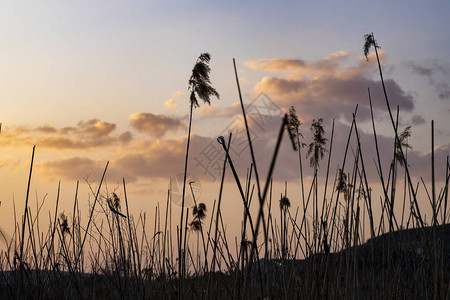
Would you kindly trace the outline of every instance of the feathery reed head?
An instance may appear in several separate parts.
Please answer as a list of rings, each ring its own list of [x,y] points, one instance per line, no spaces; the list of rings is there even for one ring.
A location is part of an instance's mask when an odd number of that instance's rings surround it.
[[[318,120],[314,119],[312,124],[310,128],[313,134],[313,142],[310,143],[308,148],[307,157],[311,156],[310,157],[310,167],[319,167],[319,161],[323,158],[325,153],[328,152],[325,147],[327,140],[324,136],[325,132],[322,123],[324,119],[320,118]]]
[[[291,142],[293,147],[296,152],[300,146],[301,147],[305,144],[299,144],[298,139],[299,141],[299,137],[303,137],[303,136],[299,131],[299,126],[302,124],[297,115],[294,106],[291,106],[290,110],[289,108],[289,112],[287,122],[287,127]]]
[[[284,197],[283,195],[279,201],[280,207],[281,210],[289,208],[291,205],[289,198],[285,196]]]
[[[60,215],[60,219],[59,221],[60,229],[63,237],[66,234],[70,234],[70,229],[68,224],[68,220],[63,211]]]
[[[211,104],[210,99],[211,96],[216,96],[219,100],[220,94],[211,86],[210,77],[210,73],[211,69],[209,65],[210,59],[211,58],[209,53],[202,53],[197,60],[192,71],[192,74],[189,80],[189,84],[188,89],[191,93],[190,96],[190,100],[191,106],[195,107],[199,107],[198,98],[200,98],[204,103]]]
[[[371,46],[373,46],[376,48],[380,48],[376,42],[376,41],[374,38],[373,33],[369,34],[364,35],[365,42],[363,48],[364,54],[367,60],[368,60],[368,57]]]

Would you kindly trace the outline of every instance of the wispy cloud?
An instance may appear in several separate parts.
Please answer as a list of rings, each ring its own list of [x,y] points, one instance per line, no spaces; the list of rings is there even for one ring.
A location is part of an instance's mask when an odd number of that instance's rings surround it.
[[[222,115],[220,110],[219,109],[217,104],[212,104],[210,105],[205,105],[198,108],[197,107],[197,112],[200,117],[218,117]]]
[[[176,99],[177,100],[183,96],[182,92],[178,91],[176,91],[172,96],[172,97],[164,102],[164,106],[169,110],[174,110],[178,107],[178,103],[176,103]]]
[[[414,115],[411,120],[413,125],[420,125],[425,123],[425,119],[422,116],[418,115]]]
[[[411,61],[406,62],[406,65],[410,68],[412,73],[421,76],[428,78],[428,83],[435,88],[439,98],[444,100],[446,99],[450,99],[450,87],[448,83],[450,72],[450,65],[444,63],[436,60],[426,62],[422,63]]]

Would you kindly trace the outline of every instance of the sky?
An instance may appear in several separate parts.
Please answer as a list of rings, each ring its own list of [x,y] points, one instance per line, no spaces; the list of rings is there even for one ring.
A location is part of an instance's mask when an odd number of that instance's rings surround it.
[[[165,204],[170,178],[175,182],[178,175],[183,172],[189,109],[188,79],[198,56],[205,51],[211,54],[211,82],[221,96],[209,106],[203,103],[194,111],[189,166],[189,171],[196,179],[198,201],[205,202],[210,209],[218,195],[222,161],[218,158],[216,137],[242,132],[242,119],[233,65],[235,59],[244,103],[248,107],[261,181],[264,182],[282,116],[293,105],[303,124],[301,128],[306,144],[311,141],[310,125],[313,120],[322,118],[326,136],[330,141],[332,121],[335,120],[335,136],[331,171],[333,175],[341,161],[353,113],[358,104],[357,120],[373,186],[377,184],[372,128],[368,103],[367,87],[371,90],[378,136],[386,177],[392,156],[393,142],[392,128],[386,109],[374,53],[367,61],[363,54],[364,35],[373,32],[379,46],[386,85],[394,112],[399,105],[399,130],[412,126],[410,161],[415,181],[430,181],[431,119],[435,122],[435,145],[437,172],[441,184],[450,147],[450,133],[448,117],[450,111],[449,2],[443,1],[243,1],[1,1],[0,9],[0,120],[2,124],[0,138],[0,202],[1,230],[12,234],[14,205],[18,215],[23,210],[33,144],[36,148],[30,192],[32,211],[44,201],[43,209],[53,211],[59,181],[61,185],[60,211],[70,211],[75,197],[76,181],[80,181],[79,199],[87,207],[93,196],[89,187],[95,190],[107,161],[109,161],[103,195],[115,191],[124,198],[122,181],[124,177],[132,213],[154,215],[156,206]],[[285,191],[283,181],[288,181],[288,195],[297,202],[300,196],[298,158],[285,135],[274,176],[276,196]],[[224,219],[230,220],[230,232],[237,232],[242,209],[229,168],[225,186]],[[249,148],[238,141],[232,154],[242,181],[250,164]],[[303,149],[306,181],[311,181],[311,171]],[[201,168],[207,160],[213,170]],[[319,171],[323,178],[326,158]],[[174,211],[181,211],[175,204]]]

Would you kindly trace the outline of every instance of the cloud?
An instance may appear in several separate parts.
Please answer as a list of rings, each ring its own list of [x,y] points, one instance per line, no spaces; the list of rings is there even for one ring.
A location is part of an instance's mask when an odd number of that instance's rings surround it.
[[[413,125],[417,125],[424,124],[425,123],[425,119],[422,116],[418,115],[414,115],[412,118],[412,123]]]
[[[249,123],[258,170],[260,176],[267,174],[275,146],[275,141],[281,125],[281,116],[272,116],[266,115],[262,117],[265,121],[249,118]],[[203,180],[219,182],[223,163],[223,150],[214,138],[205,139],[201,147],[190,152],[190,170]],[[251,158],[243,123],[240,118],[236,118],[234,122],[222,132],[227,141],[230,132],[234,133],[230,149],[230,153],[239,176],[244,176],[250,166]],[[299,180],[299,161],[298,152],[293,151],[289,137],[285,132],[277,159],[273,178],[277,181],[292,180]],[[375,163],[377,156],[374,137],[372,131],[367,132],[358,126],[358,132],[362,148],[366,171],[370,185],[380,184],[380,180]],[[342,166],[348,135],[351,127],[337,119],[335,126],[330,168],[330,181],[339,166]],[[413,149],[409,149],[407,155],[413,182],[419,181],[422,175],[426,181],[430,179],[424,177],[423,170],[430,170],[430,154],[415,150],[412,142]],[[386,136],[378,133],[377,138],[378,146],[384,178],[387,178],[392,160],[394,148],[394,136]],[[354,155],[359,146],[353,129],[347,156],[346,165],[346,171],[352,170],[355,159]],[[449,153],[450,145],[441,145],[435,149],[436,166],[444,166],[446,157]],[[311,143],[313,138],[310,128],[311,121],[305,121],[299,128],[304,137],[301,141],[307,144]],[[303,148],[301,153],[304,176],[311,178],[313,174],[306,156],[307,148]],[[324,120],[325,137],[329,140],[324,148],[330,150],[332,119]],[[328,152],[320,164],[320,179],[323,184],[327,166]],[[445,167],[440,171],[438,180],[442,183]],[[411,142],[414,138],[415,132],[413,127]],[[226,179],[233,181],[231,176]],[[403,125],[399,130],[404,130]],[[399,167],[400,172],[405,172]],[[259,177],[264,182],[265,178]],[[381,126],[382,121],[377,127]]]
[[[306,82],[299,80],[293,80],[281,78],[271,77],[264,77],[255,87],[256,92],[263,92],[273,94],[285,94],[298,93],[301,89],[306,87]]]
[[[439,98],[443,100],[450,99],[450,87],[448,84],[448,80],[450,72],[450,66],[447,64],[437,60],[433,60],[421,63],[413,61],[407,61],[406,66],[410,68],[412,73],[417,75],[422,76],[428,79],[428,83],[435,88]]]
[[[81,179],[85,177],[98,167],[97,163],[93,160],[88,158],[76,157],[71,157],[69,158],[65,158],[52,161],[44,161],[40,163],[40,168],[44,173],[48,174],[52,174],[52,176],[59,176],[65,179],[69,179],[76,180]]]
[[[158,139],[154,141],[137,146],[138,151],[127,152],[119,157],[116,162],[117,167],[128,174],[142,178],[168,178],[183,171],[186,145],[186,137],[181,137],[179,138],[172,138]],[[201,138],[195,135],[191,136],[191,150],[195,149],[196,145],[200,143]]]
[[[172,110],[176,109],[178,106],[178,105],[175,101],[180,98],[181,98],[183,94],[179,91],[176,91],[172,96],[172,97],[164,102],[164,105],[167,109]]]
[[[107,178],[110,180],[120,181],[123,177],[129,182],[136,182],[140,180],[159,179],[166,179],[179,173],[183,172],[186,146],[186,137],[173,137],[151,140],[153,141],[135,140],[128,144],[116,148],[107,155],[110,162],[107,173]],[[70,180],[81,180],[90,175],[94,178],[100,178],[102,172],[105,167],[106,159],[93,159],[89,157],[82,157],[74,156],[61,159],[43,161],[38,164],[42,175],[49,179],[60,178]],[[191,153],[198,153],[205,144],[215,139],[193,135],[191,137]],[[195,159],[191,158],[191,167],[194,165]]]
[[[284,72],[281,76],[265,76],[254,87],[254,93],[264,92],[268,94],[272,99],[285,109],[294,106],[302,118],[306,120],[321,117],[328,119],[344,119],[351,120],[354,109],[359,103],[359,121],[369,121],[370,113],[368,106],[368,88],[370,88],[373,105],[376,114],[386,110],[384,95],[380,81],[376,79],[376,60],[371,58],[368,63],[364,57],[351,55],[347,52],[341,52],[327,57],[316,62],[307,62],[299,59],[295,60],[276,59],[247,62],[247,66],[257,70],[264,70]],[[394,79],[385,79],[385,84],[391,107],[399,106],[403,112],[412,112],[414,108],[414,100],[412,95],[404,91]]]
[[[201,106],[195,110],[198,115],[204,120],[211,118],[233,118],[242,113],[241,105],[240,102],[235,102],[230,105],[223,107],[216,104],[206,105]],[[249,105],[249,103],[245,103],[244,105]],[[189,116],[182,118],[183,120]]]
[[[421,75],[422,76],[431,77],[433,73],[433,70],[430,68],[419,65],[412,61],[410,61],[407,63],[410,68],[411,68],[413,74]]]
[[[119,181],[124,178],[131,183],[139,183],[156,180],[167,180],[172,176],[183,172],[186,146],[186,136],[179,137],[165,137],[149,140],[133,140],[126,144],[121,144],[111,150],[108,155],[110,162],[107,174],[107,180]],[[230,154],[237,172],[242,179],[252,163],[243,122],[241,118],[236,118],[214,137],[192,135],[191,140],[188,172],[197,175],[204,183],[220,182],[225,151],[215,137],[222,134],[228,141],[229,132],[233,133]],[[281,125],[281,116],[264,114],[255,120],[249,112],[248,119],[261,182],[265,182],[265,177],[269,168],[275,146],[275,141]],[[84,157],[69,157],[52,161],[39,162],[39,169],[44,176],[59,179],[82,180],[90,175],[94,179],[99,178],[107,160]],[[294,180],[296,183],[299,178],[299,154],[293,150],[288,136],[285,132],[277,159],[273,177],[275,181]],[[380,184],[375,165],[377,156],[373,134],[358,127],[359,138],[361,142],[366,171],[370,185]],[[334,134],[330,170],[330,183],[338,166],[342,167],[343,158],[350,126],[336,120]],[[413,180],[417,182],[422,175],[427,182],[424,170],[430,170],[430,153],[421,153],[413,149],[408,151],[408,159]],[[394,137],[378,134],[378,148],[380,152],[383,174],[387,179],[393,155]],[[355,159],[354,154],[358,146],[354,130],[350,140],[345,169],[349,172],[353,169]],[[446,157],[449,153],[450,145],[440,145],[435,148],[436,166],[444,166]],[[313,174],[306,156],[306,147],[301,152],[304,176],[310,180]],[[301,141],[308,144],[312,141],[312,134],[309,128],[311,124],[308,120],[299,127],[305,138]],[[328,140],[326,149],[330,149],[332,120],[324,120],[325,136]],[[319,168],[320,183],[324,183],[328,156],[327,152]],[[235,187],[233,179],[228,165],[226,181]],[[445,168],[441,169],[437,175],[440,182]],[[400,167],[398,172],[403,172]]]
[[[176,117],[172,116],[159,115],[150,113],[136,113],[129,116],[131,126],[141,132],[144,132],[150,135],[158,138],[164,136],[167,131],[176,131],[179,129],[184,129],[185,125],[181,121],[181,119]]]
[[[35,129],[36,131],[46,133],[55,133],[58,131],[55,128],[47,125],[46,126],[42,126]]]
[[[87,135],[99,138],[109,135],[110,133],[116,129],[116,124],[110,123],[103,121],[95,119],[91,119],[93,120],[85,121],[87,122],[81,121],[77,124],[81,132],[87,134]]]
[[[339,67],[339,63],[346,60],[350,56],[350,52],[342,51],[340,52],[331,54],[331,55],[323,59],[316,62],[312,63],[307,62],[301,59],[263,59],[255,61],[249,61],[244,64],[251,69],[257,70],[261,70],[275,72],[294,72],[303,74],[318,73],[336,72]]]
[[[62,149],[88,149],[102,147],[106,147],[121,144],[125,144],[132,140],[132,134],[127,131],[119,134],[115,134],[116,128],[116,124],[96,119],[78,122],[76,126],[72,127],[68,127],[58,128],[46,125],[34,128],[18,127],[8,127],[3,129],[2,136],[2,141],[1,146],[9,146],[11,147],[36,145],[43,148]]]
[[[254,87],[254,93],[267,92],[269,101],[277,106],[276,114],[269,111],[259,114],[266,106],[261,101],[246,109],[261,182],[264,182],[273,153],[276,137],[280,128],[282,111],[294,105],[303,123],[301,130],[307,144],[311,142],[312,136],[309,127],[313,118],[324,117],[325,137],[330,141],[332,119],[336,118],[330,174],[334,174],[338,165],[342,164],[349,128],[347,123],[356,105],[360,104],[358,111],[359,120],[369,120],[367,87],[370,87],[375,113],[385,113],[384,97],[380,82],[376,79],[376,59],[366,62],[365,58],[344,53],[329,56],[317,62],[310,62],[299,60],[274,60],[256,61],[251,67],[255,70],[286,73],[263,77]],[[130,132],[117,133],[116,125],[96,119],[80,122],[75,126],[58,129],[46,125],[35,129],[15,128],[15,134],[23,139],[32,134],[39,134],[41,142],[56,148],[74,148],[83,143],[90,145],[103,140],[104,145],[110,145],[108,156],[110,163],[107,174],[110,179],[119,180],[123,177],[129,182],[140,183],[155,179],[162,180],[183,172],[187,137],[165,137],[167,132],[186,128],[178,117],[146,113],[137,113],[129,117],[131,126],[137,130],[148,134],[152,138],[140,140],[133,139]],[[218,182],[221,175],[224,151],[215,138],[222,134],[227,140],[229,132],[234,132],[230,153],[238,173],[244,179],[251,160],[242,118],[238,117],[224,124],[224,128],[211,137],[192,135],[188,171],[197,175],[201,180]],[[105,160],[76,156],[40,163],[44,174],[65,179],[76,180],[91,174],[96,178],[100,177],[105,165]],[[293,151],[288,137],[285,132],[277,161],[273,180],[299,180],[298,153]],[[376,155],[373,134],[358,128],[370,184],[379,182],[374,162]],[[393,107],[400,105],[401,111],[414,112],[414,98],[404,91],[394,79],[386,79],[385,84]],[[196,111],[203,118],[234,117],[241,114],[240,103],[236,103],[224,108],[215,105],[203,106]],[[392,137],[378,135],[378,143],[382,159],[383,173],[387,178],[393,153],[394,141]],[[424,173],[420,171],[429,168],[429,154],[413,150],[407,150],[411,168],[419,176]],[[353,169],[354,153],[358,146],[353,133],[346,163],[346,170]],[[435,150],[436,160],[440,162],[450,149],[450,145],[442,145]],[[311,178],[312,172],[305,155],[307,149],[301,149],[305,177]],[[424,123],[422,116],[410,114],[413,126]],[[320,180],[324,179],[328,155],[320,164]],[[234,181],[228,166],[226,181]]]
[[[81,180],[100,180],[106,165],[107,161],[100,159],[96,160],[85,157],[68,157],[51,161],[47,160],[42,161],[37,164],[37,169],[41,176],[48,180],[52,180],[57,179],[74,181]],[[105,177],[105,180],[119,182],[121,181],[124,175],[127,175],[127,180],[131,182],[136,181],[136,177],[129,173],[124,173],[110,161],[108,167]]]
[[[197,112],[199,116],[203,118],[208,117],[217,117],[221,116],[221,114],[217,105],[216,104],[212,104],[210,105],[205,105],[198,108],[197,107]]]

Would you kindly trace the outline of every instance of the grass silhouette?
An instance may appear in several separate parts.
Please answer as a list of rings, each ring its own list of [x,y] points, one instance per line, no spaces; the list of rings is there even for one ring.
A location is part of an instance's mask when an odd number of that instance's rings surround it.
[[[384,83],[377,43],[372,33],[365,36],[363,51],[367,58],[371,49],[375,50],[387,108],[393,130],[394,144],[388,178],[383,173],[370,91],[368,95],[376,155],[381,213],[379,219],[374,219],[373,209],[376,204],[366,170],[366,155],[363,151],[356,117],[359,106],[354,111],[343,157],[337,157],[341,163],[332,179],[330,164],[333,151],[334,123],[328,139],[321,117],[310,124],[314,139],[308,144],[301,142],[300,121],[293,106],[284,117],[278,133],[265,182],[261,182],[241,94],[235,60],[234,67],[251,157],[245,180],[237,173],[230,148],[232,135],[216,140],[225,153],[218,198],[212,209],[195,199],[191,182],[186,182],[186,178],[193,108],[199,107],[198,99],[210,104],[210,98],[220,96],[210,84],[210,54],[200,54],[189,79],[190,111],[180,223],[176,229],[172,229],[170,195],[168,190],[165,208],[156,207],[154,220],[147,220],[145,212],[133,217],[129,212],[126,184],[123,178],[123,198],[102,188],[108,163],[96,188],[90,187],[93,198],[86,221],[81,217],[77,181],[72,215],[58,211],[59,192],[49,227],[42,230],[39,226],[41,216],[39,208],[33,214],[28,202],[28,196],[34,159],[34,146],[30,169],[25,207],[20,221],[15,220],[14,234],[8,238],[1,232],[7,248],[0,253],[0,299],[7,299],[235,299],[403,299],[407,298],[450,299],[450,226],[447,222],[449,167],[448,157],[445,166],[444,186],[436,193],[434,150],[434,121],[431,132],[432,165],[431,195],[422,179],[432,211],[431,223],[422,218],[418,189],[420,183],[413,185],[407,155],[410,126],[400,132],[398,126],[399,112],[394,120]],[[297,202],[287,194],[287,184],[279,199],[272,196],[273,173],[284,133],[289,135],[294,152],[298,150],[301,198]],[[241,234],[230,243],[221,209],[225,171],[230,169],[242,203]],[[303,180],[302,161],[308,159],[314,175],[308,187]],[[404,184],[402,194],[397,188],[397,163],[404,171]],[[325,181],[318,176],[318,167],[328,152]],[[186,183],[190,188],[194,202],[191,208],[184,205]],[[394,214],[394,205],[399,198],[403,196],[401,217]],[[369,218],[370,239],[364,240],[365,218]],[[303,158],[301,149],[306,145],[309,149]],[[154,231],[147,231],[149,221]],[[189,208],[192,212],[189,222]],[[189,239],[195,234],[197,239]]]

